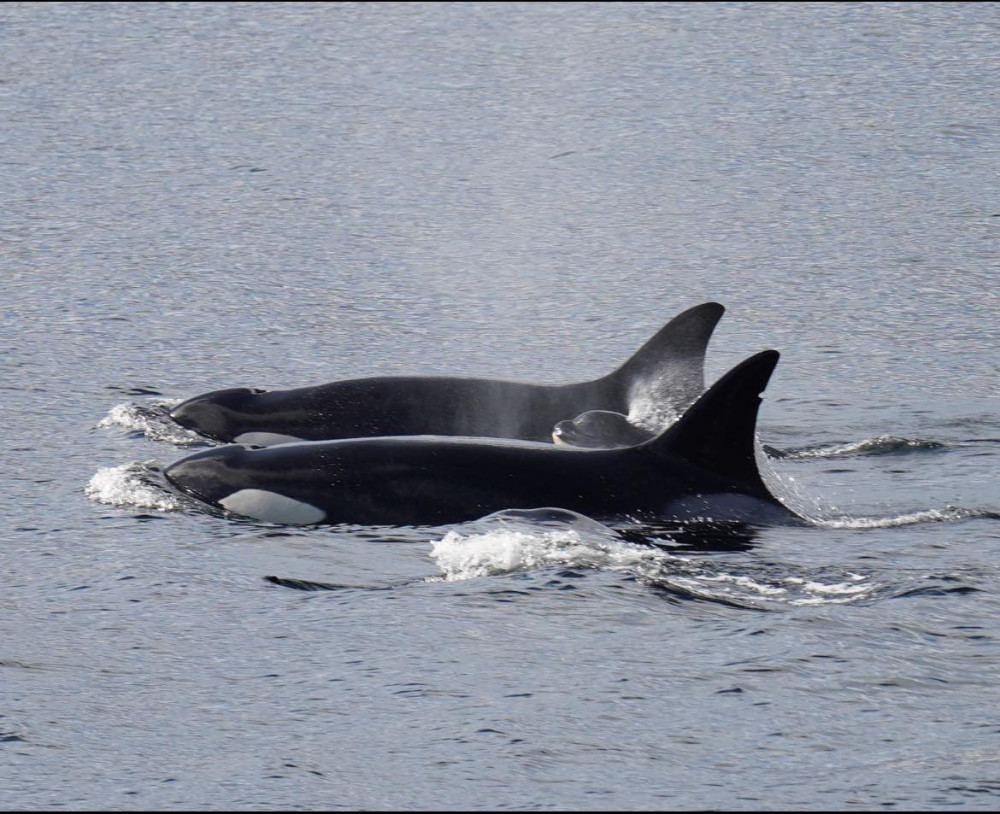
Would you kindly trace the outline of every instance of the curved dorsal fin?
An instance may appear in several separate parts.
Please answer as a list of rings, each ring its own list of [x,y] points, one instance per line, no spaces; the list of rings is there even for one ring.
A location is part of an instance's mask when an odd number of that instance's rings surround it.
[[[665,407],[676,413],[682,412],[696,400],[704,390],[704,362],[707,345],[715,327],[725,311],[721,304],[709,302],[688,309],[671,320],[652,337],[628,360],[606,378],[616,381],[625,395],[629,413],[634,410],[638,402]],[[645,412],[641,406],[638,413]]]
[[[648,454],[681,458],[692,464],[738,484],[741,491],[774,499],[762,480],[755,458],[755,432],[761,392],[765,389],[780,356],[776,350],[767,350],[746,359],[723,376],[684,413],[678,421],[658,436],[634,448]]]

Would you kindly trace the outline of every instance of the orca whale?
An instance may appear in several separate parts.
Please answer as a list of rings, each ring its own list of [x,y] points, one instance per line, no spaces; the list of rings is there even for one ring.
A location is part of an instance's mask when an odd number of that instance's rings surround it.
[[[559,421],[589,410],[603,409],[624,412],[643,411],[648,421],[663,427],[685,410],[704,391],[704,360],[707,343],[725,308],[711,301],[688,309],[665,325],[616,371],[593,381],[562,385],[546,385],[469,377],[397,376],[342,380],[311,387],[267,391],[256,388],[236,388],[214,391],[186,400],[172,409],[169,415],[182,426],[217,441],[268,445],[298,441],[402,435],[450,435],[550,441],[553,426]]]
[[[580,449],[536,442],[435,436],[386,437],[293,443],[261,448],[238,444],[211,448],[182,459],[163,470],[166,478],[175,488],[213,507],[260,520],[290,524],[437,525],[468,521],[504,509],[552,507],[580,513],[597,520],[620,519],[738,520],[748,522],[802,522],[770,493],[757,468],[755,428],[760,398],[780,355],[766,350],[737,365],[710,388],[670,428],[643,444],[617,449]]]

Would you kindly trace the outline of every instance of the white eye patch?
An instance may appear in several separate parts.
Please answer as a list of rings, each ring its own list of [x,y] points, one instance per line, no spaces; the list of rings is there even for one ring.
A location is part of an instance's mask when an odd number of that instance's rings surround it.
[[[327,516],[324,511],[310,504],[273,492],[257,489],[242,489],[218,501],[221,506],[234,513],[270,522],[294,525],[307,525],[321,522]]]

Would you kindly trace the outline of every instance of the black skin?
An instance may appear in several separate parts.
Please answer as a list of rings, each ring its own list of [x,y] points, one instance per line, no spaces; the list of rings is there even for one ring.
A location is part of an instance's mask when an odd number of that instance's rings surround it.
[[[260,449],[238,444],[198,452],[166,468],[165,476],[174,486],[215,507],[236,493],[255,489],[307,504],[326,513],[321,522],[375,525],[439,525],[471,520],[493,512],[514,508],[556,507],[600,519],[689,519],[706,516],[744,521],[795,522],[799,519],[771,494],[758,473],[754,453],[756,416],[762,392],[779,355],[767,350],[743,362],[716,383],[668,431],[638,446],[609,450],[583,450],[538,443],[471,438],[421,437],[381,437],[279,445]]]
[[[599,519],[624,517],[647,519],[674,517],[670,507],[675,501],[707,494],[747,494],[742,484],[672,457],[661,457],[639,447],[610,450],[577,450],[536,443],[497,441],[482,439],[390,437],[281,445],[263,448],[232,445],[200,452],[165,469],[166,479],[205,502],[216,503],[239,489],[271,490],[326,511],[325,522],[373,525],[439,525],[472,520],[511,507],[555,506]],[[777,505],[771,495],[760,495],[762,500]]]
[[[273,433],[310,441],[397,435],[449,435],[549,441],[555,423],[593,409],[628,413],[632,399],[642,396],[679,413],[692,404],[704,390],[704,357],[707,344],[724,308],[716,303],[705,303],[682,312],[653,336],[620,369],[593,381],[561,385],[545,385],[493,379],[441,376],[414,377],[408,376],[376,377],[337,381],[312,387],[267,391],[250,388],[234,388],[206,393],[183,402],[171,411],[171,417],[183,426],[218,441],[230,442],[248,433]]]

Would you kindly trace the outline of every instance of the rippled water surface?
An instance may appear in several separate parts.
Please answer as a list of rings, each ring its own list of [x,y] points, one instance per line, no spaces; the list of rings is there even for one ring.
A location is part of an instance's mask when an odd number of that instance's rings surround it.
[[[1000,9],[994,4],[465,4],[174,4],[6,3],[0,6],[0,274],[4,593],[0,603],[0,808],[19,809],[996,809],[1000,804],[1000,355],[1000,175]],[[774,489],[812,522],[805,528],[611,528],[579,516],[498,515],[447,528],[286,527],[208,514],[164,488],[161,468],[205,443],[165,417],[176,400],[225,386],[292,387],[365,374],[450,373],[551,382],[583,381],[610,372],[680,310],[712,299],[728,308],[708,350],[708,381],[765,347],[783,353],[760,410],[760,440],[787,453],[768,464]]]

